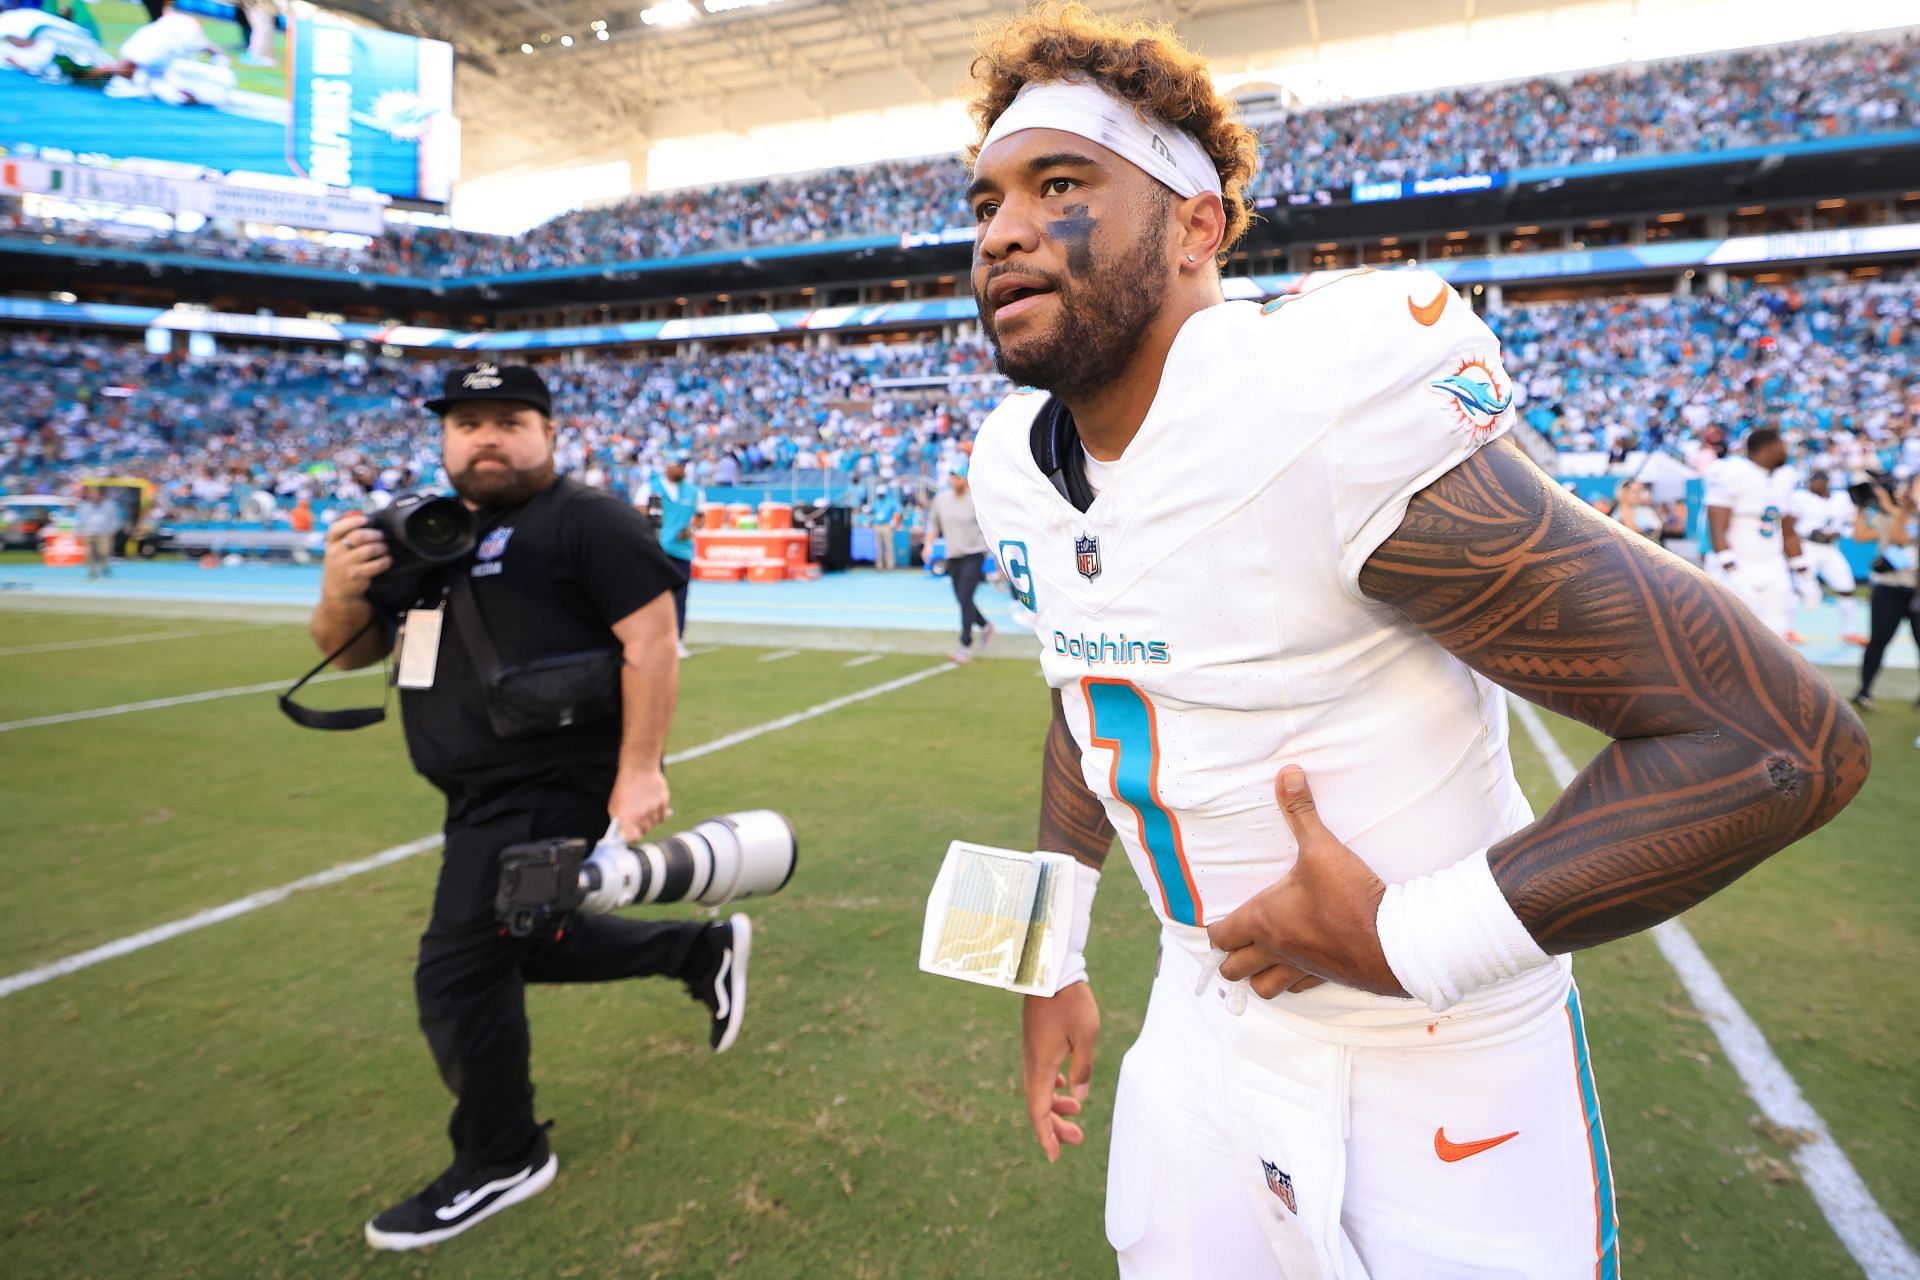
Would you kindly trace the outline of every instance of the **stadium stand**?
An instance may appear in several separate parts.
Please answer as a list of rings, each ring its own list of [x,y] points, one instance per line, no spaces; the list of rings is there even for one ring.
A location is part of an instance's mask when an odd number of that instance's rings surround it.
[[[1898,34],[1827,40],[1342,104],[1255,120],[1264,157],[1253,195],[1272,200],[1291,192],[1340,191],[1374,181],[1723,151],[1744,146],[1864,137],[1920,128],[1920,34],[1910,29]],[[966,226],[972,220],[960,197],[966,181],[964,158],[948,155],[641,196],[561,215],[519,236],[506,237],[435,228],[393,228],[361,249],[302,237],[241,239],[213,223],[193,233],[37,219],[0,210],[0,235],[53,237],[76,244],[129,246],[247,261],[447,278],[675,257],[752,245],[770,246]]]
[[[439,465],[436,439],[420,403],[436,391],[440,376],[430,363],[245,347],[202,362],[155,355],[126,340],[11,332],[0,346],[0,383],[12,405],[0,429],[0,488],[41,492],[61,488],[84,474],[135,470],[158,485],[157,510],[166,520],[197,521],[283,517],[302,495],[320,503],[353,503],[433,479]],[[972,380],[992,370],[984,345],[931,342],[903,347],[803,350],[781,347],[687,358],[609,358],[543,368],[555,394],[559,466],[602,486],[630,490],[640,472],[669,456],[685,455],[696,483],[724,485],[820,473],[870,489],[934,473],[992,405],[986,388]],[[935,399],[877,384],[900,381],[941,386]]]
[[[1567,455],[1664,450],[1697,464],[1762,422],[1784,429],[1802,466],[1920,473],[1920,387],[1902,375],[1920,356],[1920,269],[1865,284],[1830,275],[1776,287],[1735,282],[1725,296],[1590,299],[1508,306],[1486,317],[1502,338],[1524,420]],[[84,475],[133,469],[158,484],[158,508],[168,520],[283,519],[301,496],[323,505],[355,503],[434,478],[438,451],[419,404],[439,381],[434,364],[378,356],[243,347],[200,362],[155,355],[126,340],[11,331],[0,344],[0,389],[11,407],[0,430],[0,475],[7,490],[62,491]],[[696,484],[789,483],[796,476],[842,480],[870,499],[891,492],[910,501],[915,479],[938,474],[1004,390],[980,341],[802,349],[785,345],[691,356],[610,354],[544,367],[555,391],[561,468],[622,492],[666,456],[685,455]]]

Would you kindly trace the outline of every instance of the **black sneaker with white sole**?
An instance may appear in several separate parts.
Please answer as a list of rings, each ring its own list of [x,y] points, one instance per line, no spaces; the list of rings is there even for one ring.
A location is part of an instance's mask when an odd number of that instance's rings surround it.
[[[737,912],[728,919],[707,926],[682,977],[693,997],[707,1007],[711,1017],[710,1046],[715,1053],[727,1052],[737,1037],[745,1011],[752,928],[750,917]]]
[[[551,1152],[544,1128],[526,1157],[510,1164],[486,1166],[459,1156],[450,1168],[420,1193],[382,1213],[366,1224],[365,1233],[370,1246],[384,1250],[408,1250],[442,1242],[461,1233],[496,1212],[534,1196],[551,1184],[557,1172],[557,1158]]]

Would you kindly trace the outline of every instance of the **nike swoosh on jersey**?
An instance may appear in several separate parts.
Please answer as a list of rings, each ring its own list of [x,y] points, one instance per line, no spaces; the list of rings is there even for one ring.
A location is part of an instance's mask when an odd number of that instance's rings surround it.
[[[435,1216],[443,1221],[451,1221],[461,1216],[478,1201],[494,1192],[506,1190],[528,1179],[534,1171],[530,1164],[518,1173],[505,1178],[495,1180],[463,1193],[447,1205],[435,1210]]]
[[[1436,1129],[1434,1144],[1435,1154],[1444,1162],[1456,1162],[1498,1146],[1517,1136],[1519,1130],[1490,1138],[1460,1143],[1451,1142],[1446,1138],[1443,1127]]]
[[[1447,304],[1451,291],[1450,287],[1443,282],[1439,293],[1429,304],[1417,305],[1410,296],[1407,300],[1408,310],[1414,319],[1423,326],[1431,326],[1437,323]]]

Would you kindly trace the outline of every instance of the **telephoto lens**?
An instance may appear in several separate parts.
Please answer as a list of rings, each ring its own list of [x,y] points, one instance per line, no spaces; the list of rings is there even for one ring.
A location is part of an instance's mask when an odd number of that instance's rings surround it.
[[[600,914],[632,904],[694,902],[715,907],[741,898],[771,894],[783,888],[792,875],[797,861],[797,841],[790,823],[779,812],[764,809],[717,816],[657,842],[628,845],[615,840],[603,841],[581,869],[581,884],[586,893],[580,909]]]

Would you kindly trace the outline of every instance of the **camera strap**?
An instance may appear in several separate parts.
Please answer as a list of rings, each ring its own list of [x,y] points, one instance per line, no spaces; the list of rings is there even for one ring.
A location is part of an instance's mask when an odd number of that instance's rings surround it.
[[[448,607],[460,637],[483,687],[489,686],[500,669],[498,655],[474,598],[469,574],[457,573],[448,595]]]
[[[294,685],[278,698],[279,709],[290,719],[303,727],[327,731],[353,730],[379,723],[386,718],[385,700],[381,706],[335,710],[322,710],[301,706],[293,700],[293,695],[361,640],[380,619],[377,612],[347,640],[296,681]]]

